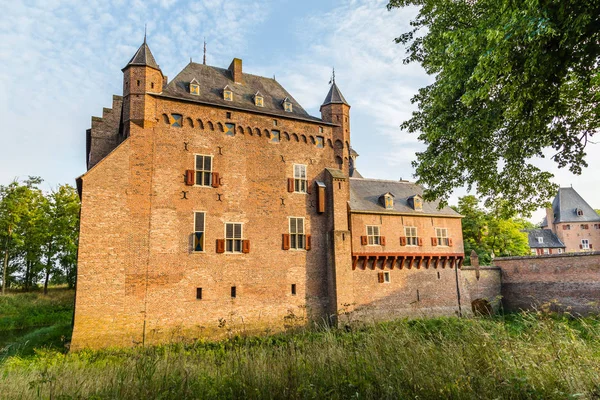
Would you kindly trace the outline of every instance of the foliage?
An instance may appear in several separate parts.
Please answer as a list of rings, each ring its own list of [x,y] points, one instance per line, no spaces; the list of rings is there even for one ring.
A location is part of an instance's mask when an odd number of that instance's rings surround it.
[[[5,296],[0,296],[0,337],[3,331],[36,327],[43,327],[58,324],[68,324],[72,321],[74,302],[74,290],[70,290],[62,288],[51,288],[46,296],[38,292],[20,293],[12,293]]]
[[[456,211],[465,217],[462,221],[465,252],[465,262],[470,265],[470,256],[472,249],[478,254],[480,265],[490,265],[493,256],[512,256],[529,255],[529,250],[527,234],[522,230],[534,228],[533,224],[521,219],[507,218],[497,210],[487,211],[481,207],[476,197],[472,195],[460,197]]]
[[[492,318],[471,319],[443,318],[403,320],[374,324],[353,324],[343,329],[306,330],[261,337],[235,337],[219,342],[199,342],[193,345],[174,344],[154,347],[77,352],[69,354],[41,349],[33,356],[13,356],[0,363],[0,391],[5,399],[64,398],[126,399],[152,398],[171,399],[201,398],[206,399],[262,398],[311,399],[331,398],[336,399],[354,398],[381,399],[414,398],[542,398],[546,399],[596,398],[600,385],[600,321],[596,318],[553,317],[539,312]]]
[[[575,174],[580,174],[585,166],[586,145],[600,126],[600,28],[600,0],[542,0],[520,1],[494,0],[389,0],[388,9],[410,6],[419,6],[419,13],[411,22],[412,30],[401,35],[395,41],[406,46],[408,55],[405,62],[419,62],[428,73],[435,75],[435,82],[421,89],[412,101],[418,104],[418,111],[401,126],[411,132],[420,132],[419,139],[427,145],[427,150],[418,154],[414,164],[419,182],[427,187],[426,198],[447,200],[453,189],[466,185],[470,191],[474,186],[489,208],[496,199],[503,199],[504,206],[527,215],[556,194],[557,186],[548,180],[553,176],[535,166],[535,158],[544,158],[544,151],[552,149],[552,159],[560,168],[567,167]]]
[[[68,283],[70,287],[74,286],[79,222],[79,200],[75,189],[68,185],[62,185],[57,190],[46,194],[39,187],[42,181],[40,178],[31,177],[22,183],[15,181],[6,186],[0,185],[0,251],[3,256],[3,293],[10,284],[17,284],[28,290],[43,279],[45,291],[49,283]]]

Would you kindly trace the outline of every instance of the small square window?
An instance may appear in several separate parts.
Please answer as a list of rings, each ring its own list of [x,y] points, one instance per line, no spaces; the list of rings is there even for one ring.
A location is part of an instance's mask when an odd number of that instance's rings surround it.
[[[391,281],[391,279],[390,272],[386,272],[388,271],[384,272],[383,273],[383,279],[384,283],[390,283]]]
[[[273,126],[278,126],[278,121],[277,120],[273,120]]]
[[[194,84],[190,84],[190,94],[196,95],[200,95],[199,86],[200,85]]]
[[[543,237],[538,237],[536,238],[538,243],[543,243]]]
[[[235,134],[235,124],[231,123],[226,123],[225,126],[225,134],[228,136],[234,136]]]
[[[237,297],[237,293],[236,286],[232,286],[231,289],[231,298],[235,298]]]
[[[232,113],[230,112],[226,112],[226,117],[227,119],[231,119],[232,115]]]
[[[258,95],[256,95],[255,98],[255,106],[262,107],[264,106],[264,101],[262,96]]]
[[[270,141],[273,143],[279,143],[280,141],[280,131],[276,130],[272,130],[271,133],[271,137]]]
[[[291,287],[291,293],[292,295],[296,295],[296,284],[292,284]]]
[[[292,112],[293,111],[293,107],[291,102],[287,101],[285,102],[284,103],[284,111],[288,112]]]
[[[544,248],[543,250],[543,254],[547,255],[549,254],[549,250],[548,248]]]
[[[320,132],[318,133],[323,133],[323,127],[319,126],[318,131]]]
[[[196,299],[198,300],[202,300],[202,288],[197,288],[196,291]]]
[[[171,114],[171,126],[174,127],[182,127],[183,123],[183,118],[181,114]]]
[[[316,139],[316,147],[319,148],[324,148],[324,137],[322,136],[317,136]]]

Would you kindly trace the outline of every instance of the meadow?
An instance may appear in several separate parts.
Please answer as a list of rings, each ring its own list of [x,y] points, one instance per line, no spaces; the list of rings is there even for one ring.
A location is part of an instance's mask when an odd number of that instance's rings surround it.
[[[37,346],[32,354],[15,352],[0,359],[0,397],[8,399],[224,399],[324,399],[391,399],[408,398],[431,399],[447,398],[458,399],[556,399],[575,398],[592,399],[600,397],[600,317],[577,318],[540,311],[483,318],[461,318],[403,319],[385,323],[363,324],[345,320],[338,329],[321,326],[294,328],[282,333],[260,336],[233,335],[219,342],[200,341],[193,344],[176,343],[146,348],[92,350],[70,353],[55,343]]]

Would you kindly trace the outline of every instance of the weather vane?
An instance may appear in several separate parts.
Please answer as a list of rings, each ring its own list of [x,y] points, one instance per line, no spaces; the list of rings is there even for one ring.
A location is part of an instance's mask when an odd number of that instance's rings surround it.
[[[335,69],[333,66],[332,75],[332,76],[329,82],[330,86],[332,84],[335,84]]]

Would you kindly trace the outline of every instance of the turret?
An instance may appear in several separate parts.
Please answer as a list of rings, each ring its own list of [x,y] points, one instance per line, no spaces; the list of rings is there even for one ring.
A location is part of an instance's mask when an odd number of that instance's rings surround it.
[[[144,42],[137,51],[126,66],[122,69],[123,73],[123,124],[125,137],[129,136],[129,122],[134,123],[142,127],[155,123],[156,119],[152,105],[153,101],[147,93],[161,93],[166,80],[159,66],[156,62],[144,36]]]
[[[350,153],[350,119],[349,115],[350,107],[336,84],[334,75],[332,79],[332,84],[329,92],[320,108],[322,119],[327,122],[330,122],[336,125],[333,129],[333,138],[336,160],[347,176],[349,175]]]

